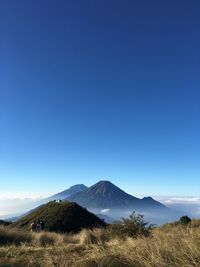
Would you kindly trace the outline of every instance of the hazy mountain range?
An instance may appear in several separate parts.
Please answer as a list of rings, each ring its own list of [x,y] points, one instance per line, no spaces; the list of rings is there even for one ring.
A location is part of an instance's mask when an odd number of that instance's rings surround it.
[[[58,193],[46,198],[34,202],[31,208],[19,216],[20,218],[23,216],[28,214],[42,205],[47,203],[53,200],[67,200],[73,202],[75,202],[81,206],[88,209],[91,212],[98,215],[101,218],[108,222],[118,220],[122,217],[126,217],[134,211],[144,214],[147,220],[153,223],[159,224],[168,221],[172,220],[177,219],[181,212],[176,212],[164,205],[157,201],[151,197],[138,198],[128,194],[115,185],[109,181],[100,181],[93,186],[88,187],[82,184],[78,184],[73,186],[68,189]],[[16,217],[11,219],[15,220],[19,218]]]
[[[65,199],[75,202],[81,206],[86,208],[92,212],[96,214],[106,215],[114,220],[118,220],[122,217],[126,217],[134,211],[144,214],[147,220],[151,221],[153,223],[157,223],[159,224],[167,221],[176,219],[180,214],[175,212],[159,202],[155,200],[151,197],[145,197],[141,199],[128,194],[113,184],[109,181],[100,181],[94,185],[82,191],[71,195]]]
[[[141,211],[146,211],[150,209],[163,210],[169,210],[164,205],[150,197],[147,197],[140,199],[128,194],[113,184],[109,181],[101,181],[90,187],[69,196],[66,199],[73,201],[84,207],[91,209],[98,209],[102,210],[107,209],[129,209]]]

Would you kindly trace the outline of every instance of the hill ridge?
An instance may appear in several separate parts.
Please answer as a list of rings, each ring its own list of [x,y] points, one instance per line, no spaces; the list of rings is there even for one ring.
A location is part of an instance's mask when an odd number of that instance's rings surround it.
[[[104,226],[106,225],[102,220],[76,203],[67,201],[63,201],[60,203],[55,202],[57,201],[52,201],[44,205],[43,205],[34,211],[18,220],[17,222],[13,223],[13,226],[21,228],[28,229],[33,221],[37,221],[39,219],[44,221],[45,225],[45,230],[49,231],[60,232],[77,232],[84,228],[90,228]]]

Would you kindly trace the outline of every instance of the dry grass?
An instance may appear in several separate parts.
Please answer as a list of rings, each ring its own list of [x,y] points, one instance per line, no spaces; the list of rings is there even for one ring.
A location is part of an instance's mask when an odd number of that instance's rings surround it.
[[[9,229],[8,227],[1,226],[0,229],[0,246],[4,245],[8,245],[12,244],[19,245],[23,243],[31,243],[32,241],[32,235],[29,233],[18,230],[13,229]]]
[[[181,267],[200,266],[200,229],[195,229],[179,227],[175,227],[167,232],[159,229],[154,230],[152,236],[147,238],[138,238],[136,239],[128,238],[124,241],[116,238],[107,242],[103,245],[94,245],[90,247],[84,257],[88,261],[94,261],[100,264],[97,266],[117,266],[115,262],[123,263],[123,266],[133,266],[138,267],[142,266],[149,267],[164,267],[168,266],[173,267],[177,266]]]
[[[106,236],[106,230],[100,229],[88,230],[84,230],[78,234],[74,235],[65,235],[45,232],[32,234],[24,233],[24,235],[31,236],[31,241],[27,242],[26,238],[19,244],[14,242],[0,247],[0,266],[34,266],[49,267],[53,266],[70,267],[187,267],[200,266],[200,221],[196,221],[191,222],[190,226],[170,225],[152,230],[152,234],[148,237],[143,237],[133,238],[127,237],[122,239],[115,236],[112,238]],[[17,229],[16,234],[20,235]],[[14,230],[12,230],[12,235],[14,234]]]

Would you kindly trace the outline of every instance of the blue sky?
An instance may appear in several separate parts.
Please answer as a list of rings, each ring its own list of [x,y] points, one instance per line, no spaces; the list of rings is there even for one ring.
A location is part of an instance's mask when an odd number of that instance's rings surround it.
[[[42,0],[27,1],[1,0],[0,5],[0,164],[1,193],[34,195],[60,191],[76,183],[92,184],[101,179],[108,179],[134,195],[199,195],[200,177],[200,74],[200,30],[200,1],[147,1],[112,1],[108,0],[94,1],[52,1]]]

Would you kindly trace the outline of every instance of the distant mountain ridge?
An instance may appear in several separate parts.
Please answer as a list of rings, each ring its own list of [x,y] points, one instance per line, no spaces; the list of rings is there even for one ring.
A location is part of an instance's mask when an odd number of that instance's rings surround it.
[[[101,181],[90,187],[67,198],[69,200],[75,202],[84,207],[94,209],[116,209],[114,208],[121,209],[132,209],[140,211],[151,210],[169,210],[168,208],[159,202],[150,197],[148,197],[141,199],[135,197],[125,192],[118,187],[113,184],[109,181]]]
[[[88,188],[88,187],[83,184],[77,184],[75,185],[74,185],[65,190],[55,194],[46,198],[44,198],[36,202],[37,206],[48,203],[49,201],[58,200],[63,200],[68,198],[75,194],[76,194],[83,191]]]
[[[83,184],[78,184],[74,185],[69,188],[68,189],[53,195],[47,198],[47,199],[51,200],[55,200],[58,199],[62,200],[75,194],[83,191],[88,188],[88,187]]]

